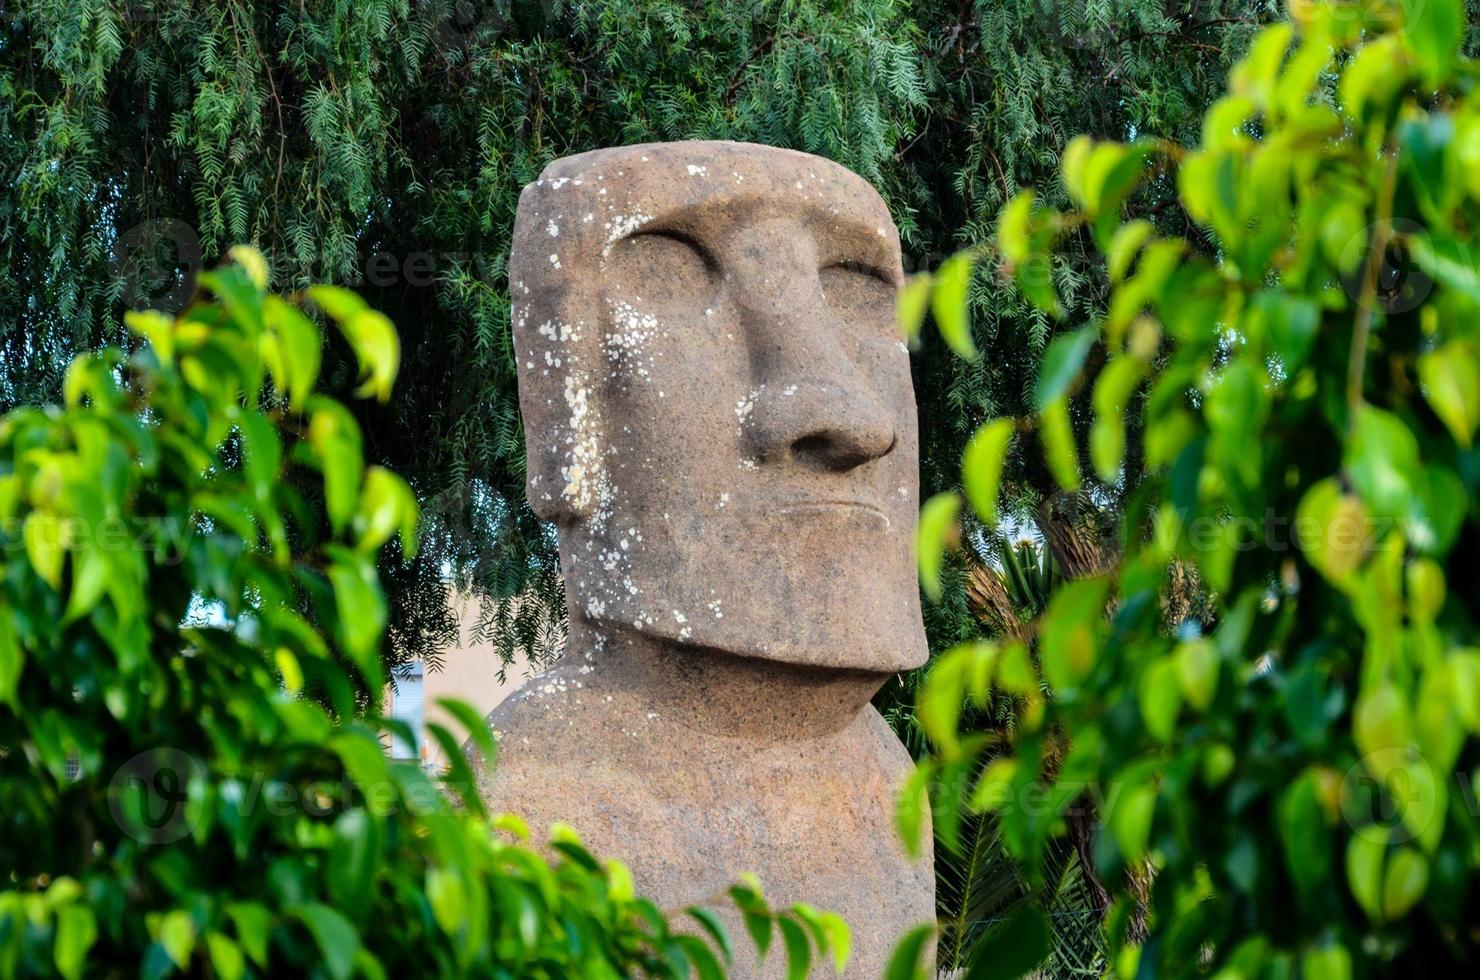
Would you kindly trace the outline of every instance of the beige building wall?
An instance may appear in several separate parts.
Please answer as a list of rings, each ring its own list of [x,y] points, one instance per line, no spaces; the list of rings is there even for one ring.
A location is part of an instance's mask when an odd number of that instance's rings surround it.
[[[446,765],[440,745],[427,736],[425,726],[428,722],[439,723],[465,740],[465,727],[436,703],[441,698],[454,698],[470,703],[481,716],[486,716],[536,671],[525,658],[517,660],[506,668],[504,681],[499,680],[500,659],[490,644],[471,642],[478,620],[477,601],[462,599],[456,605],[460,640],[457,646],[444,652],[440,669],[424,669],[417,663],[410,678],[398,680],[397,690],[387,690],[385,713],[394,717],[414,717],[418,684],[421,703],[421,724],[412,723],[419,737],[421,762],[429,769],[439,771]],[[397,697],[402,700],[398,711]],[[399,753],[407,751],[398,746]]]

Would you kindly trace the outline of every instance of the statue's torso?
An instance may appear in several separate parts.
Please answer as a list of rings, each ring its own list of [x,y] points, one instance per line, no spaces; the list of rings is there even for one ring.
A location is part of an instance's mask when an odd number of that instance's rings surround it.
[[[569,656],[553,670],[533,679],[489,717],[501,748],[495,772],[483,775],[480,790],[491,809],[520,814],[538,837],[556,820],[575,826],[592,852],[628,863],[638,888],[671,914],[698,903],[724,910],[726,889],[746,871],[757,873],[774,908],[801,901],[842,914],[853,930],[853,962],[848,975],[879,976],[894,942],[907,928],[933,918],[933,869],[928,855],[915,862],[905,856],[893,827],[894,798],[912,762],[877,711],[867,706],[831,732],[791,738],[783,731],[718,735],[670,719],[640,688],[606,683],[600,671]],[[746,945],[737,917],[730,924],[739,954]],[[753,975],[746,956],[739,957],[735,976]],[[781,956],[777,953],[765,974],[779,971]]]

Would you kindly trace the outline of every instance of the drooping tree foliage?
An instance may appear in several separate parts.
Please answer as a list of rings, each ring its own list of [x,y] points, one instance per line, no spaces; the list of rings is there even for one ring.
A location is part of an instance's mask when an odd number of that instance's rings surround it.
[[[339,0],[205,3],[188,0],[19,0],[0,9],[0,259],[0,405],[36,402],[56,393],[68,355],[109,340],[125,343],[123,309],[183,303],[194,275],[234,240],[261,246],[280,288],[316,279],[357,285],[400,326],[406,349],[401,384],[388,407],[359,409],[373,455],[408,475],[427,515],[421,555],[409,568],[384,567],[393,604],[393,659],[434,652],[453,637],[443,578],[484,597],[525,596],[527,601],[486,605],[488,634],[507,650],[519,643],[544,647],[559,614],[552,538],[523,505],[522,437],[514,394],[503,267],[518,190],[552,158],[606,144],[699,137],[744,139],[795,147],[837,159],[879,184],[902,228],[912,266],[983,239],[1002,202],[1021,185],[1057,190],[1048,177],[1069,134],[1184,136],[1264,6],[1251,1],[1166,3],[1162,0],[983,0],[979,3],[692,3]],[[989,355],[966,367],[929,344],[917,360],[929,489],[950,485],[963,439],[983,416],[1015,408],[1053,326],[984,275],[976,282],[977,342]],[[1103,274],[1071,253],[1057,268],[1061,288],[1087,311],[1103,294]],[[1026,470],[1020,480],[1031,503],[1048,493],[1046,474]],[[348,384],[349,359],[330,350],[327,377]],[[959,607],[932,625],[953,638],[967,620]]]

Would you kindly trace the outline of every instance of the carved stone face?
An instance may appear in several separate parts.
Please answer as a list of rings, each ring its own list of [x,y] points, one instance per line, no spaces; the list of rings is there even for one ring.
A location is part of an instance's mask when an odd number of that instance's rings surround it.
[[[919,665],[926,655],[916,584],[917,426],[907,352],[894,325],[894,299],[902,277],[897,231],[875,190],[837,164],[801,153],[747,144],[691,142],[608,149],[557,160],[521,196],[510,264],[515,349],[529,463],[528,495],[537,513],[557,522],[571,617],[600,629],[637,631],[669,641],[782,662],[888,672]]]

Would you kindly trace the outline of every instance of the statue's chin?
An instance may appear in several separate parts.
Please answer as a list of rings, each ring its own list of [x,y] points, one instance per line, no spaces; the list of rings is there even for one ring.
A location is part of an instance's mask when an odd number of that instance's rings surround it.
[[[859,602],[856,595],[848,601],[826,602],[830,589],[818,589],[821,594],[810,598],[803,612],[783,598],[748,592],[741,586],[716,599],[673,594],[684,590],[641,593],[638,600],[606,602],[601,614],[582,617],[600,631],[614,631],[737,656],[789,664],[886,674],[918,667],[925,662],[928,653],[917,600],[907,594],[903,599]],[[699,616],[682,613],[681,609],[698,607]]]

